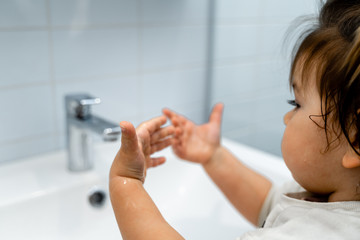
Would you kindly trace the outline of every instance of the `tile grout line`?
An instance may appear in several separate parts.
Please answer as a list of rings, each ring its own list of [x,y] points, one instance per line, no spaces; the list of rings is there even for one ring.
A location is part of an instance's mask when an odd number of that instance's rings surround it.
[[[77,78],[61,79],[57,81],[54,79],[55,85],[61,84],[65,84],[77,82],[98,81],[96,80],[107,78],[120,78],[132,76],[137,76],[140,74],[154,74],[166,72],[183,71],[191,70],[195,69],[204,68],[203,63],[198,62],[196,63],[188,63],[180,64],[169,66],[161,66],[157,68],[153,68],[140,71],[138,70],[132,72],[112,74],[107,74],[87,77],[81,78]],[[37,82],[20,84],[16,84],[7,86],[0,87],[0,91],[14,90],[34,86],[44,86],[52,84],[50,81],[41,81]]]
[[[50,0],[46,0],[45,5],[46,3],[47,17],[47,21],[48,29],[47,27],[48,37],[48,46],[49,68],[49,77],[51,89],[51,97],[52,107],[53,129],[56,134],[58,131],[57,109],[56,98],[56,85],[54,68],[54,64],[53,37],[53,33],[51,17],[51,13]],[[55,133],[53,140],[53,142],[55,146],[57,149],[59,145],[59,141],[57,136]]]
[[[19,143],[25,142],[29,142],[38,139],[40,139],[48,137],[52,137],[56,136],[56,133],[54,132],[49,132],[51,133],[47,133],[41,134],[28,136],[17,138],[9,140],[4,140],[0,141],[0,146],[9,145],[17,145]]]
[[[113,29],[117,29],[121,28],[122,29],[136,28],[140,25],[137,21],[136,23],[126,24],[101,24],[95,25],[97,24],[91,25],[60,25],[50,26],[54,30],[100,30]],[[198,23],[194,22],[184,23],[175,23],[159,22],[157,23],[142,23],[142,28],[158,28],[181,27],[206,27],[206,24]],[[0,27],[0,32],[6,32],[29,31],[43,31],[48,30],[49,26],[34,26],[30,27],[20,26],[15,26],[13,27]]]
[[[208,3],[207,14],[208,12],[207,23],[207,34],[206,38],[207,44],[206,42],[205,75],[205,89],[204,100],[203,98],[204,104],[203,121],[205,122],[209,115],[211,111],[213,100],[214,71],[215,63],[214,65],[215,55],[215,49],[214,49],[216,45],[215,40],[215,34],[216,28],[215,30],[216,14],[216,6],[217,0],[209,0]]]
[[[142,97],[143,81],[144,77],[142,76],[144,75],[143,70],[144,61],[143,46],[143,41],[144,43],[143,36],[144,36],[143,31],[143,1],[141,0],[137,0],[137,31],[138,35],[137,37],[138,57],[138,66],[137,76],[138,74],[137,82],[139,89],[138,95],[139,94],[140,95],[137,99],[137,105],[139,108],[139,115],[142,116],[144,115],[143,96]]]
[[[126,23],[92,24],[84,25],[86,24],[64,25],[56,25],[50,26],[54,30],[89,30],[121,28],[127,29],[128,28],[135,28],[139,26],[139,21],[134,23]],[[260,21],[257,17],[256,20],[222,19],[217,20],[214,24],[217,26],[250,25],[289,25],[289,18],[277,18],[269,19],[265,18]],[[190,21],[181,23],[171,22],[153,22],[147,23],[142,21],[141,24],[143,28],[156,28],[179,27],[206,27],[208,23],[200,23],[197,21]],[[15,31],[43,31],[47,30],[49,26],[23,26],[19,25],[20,26],[5,27],[7,26],[0,26],[0,32]],[[46,4],[49,5],[48,0],[46,0]],[[137,9],[142,9],[139,5]],[[49,11],[46,15],[50,15]]]

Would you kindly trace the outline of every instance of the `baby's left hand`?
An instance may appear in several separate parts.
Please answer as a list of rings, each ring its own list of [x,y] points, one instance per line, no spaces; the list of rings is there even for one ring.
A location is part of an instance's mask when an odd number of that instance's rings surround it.
[[[170,137],[174,132],[174,126],[162,127],[167,121],[166,116],[161,116],[142,123],[135,129],[131,123],[127,122],[121,122],[120,126],[122,130],[121,147],[116,156],[113,162],[110,173],[110,177],[114,177],[117,176],[137,179],[144,183],[145,180],[147,168],[154,167],[163,164],[165,161],[165,157],[160,157],[152,158],[151,155],[156,152],[161,150],[171,145]]]

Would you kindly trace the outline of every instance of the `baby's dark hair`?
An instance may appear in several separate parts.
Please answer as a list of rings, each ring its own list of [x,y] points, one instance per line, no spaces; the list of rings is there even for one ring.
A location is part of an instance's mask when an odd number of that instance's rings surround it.
[[[290,75],[290,84],[292,87],[294,73],[300,69],[301,82],[304,87],[307,83],[311,74],[316,73],[316,86],[320,96],[322,104],[321,109],[321,116],[324,121],[324,128],[326,135],[329,149],[331,144],[343,134],[355,152],[360,155],[359,149],[360,145],[360,91],[360,0],[329,0],[324,3],[314,26],[306,31],[299,40],[294,52]],[[336,139],[330,139],[330,127],[341,130],[336,132]],[[309,116],[311,120],[313,116]]]

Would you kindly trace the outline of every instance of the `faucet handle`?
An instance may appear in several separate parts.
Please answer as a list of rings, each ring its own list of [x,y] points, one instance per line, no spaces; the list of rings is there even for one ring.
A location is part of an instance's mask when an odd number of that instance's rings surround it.
[[[95,105],[101,103],[101,102],[100,98],[93,97],[89,95],[84,95],[84,97],[74,101],[78,101],[78,104],[82,106],[86,106]]]
[[[65,98],[66,110],[68,115],[72,115],[80,119],[87,119],[91,117],[91,106],[93,105],[100,104],[101,102],[100,98],[97,98],[92,96],[88,94],[69,94],[65,96]]]

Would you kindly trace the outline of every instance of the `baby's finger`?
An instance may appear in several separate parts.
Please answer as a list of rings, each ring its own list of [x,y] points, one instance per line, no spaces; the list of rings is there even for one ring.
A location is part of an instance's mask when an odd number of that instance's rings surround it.
[[[176,137],[182,136],[181,135],[183,132],[182,128],[178,127],[176,127],[174,132],[175,136]]]
[[[173,125],[174,123],[174,119],[175,121],[176,122],[177,117],[178,119],[178,114],[173,111],[172,111],[168,109],[163,109],[163,113],[172,123]]]
[[[165,116],[159,116],[147,121],[140,124],[138,128],[146,128],[150,134],[154,133],[157,130],[163,125],[165,124],[167,120]]]
[[[188,120],[184,117],[180,115],[177,116],[172,118],[171,120],[174,126],[177,127],[183,127],[185,124],[186,126],[186,124]]]
[[[181,124],[186,124],[184,123],[188,120],[186,118],[179,114],[168,109],[163,109],[163,112],[165,116],[167,116],[175,127],[180,125]]]
[[[148,162],[147,163],[147,167],[149,168],[158,166],[164,163],[165,163],[166,159],[165,157],[156,157],[154,158],[150,158]]]
[[[183,158],[185,157],[183,148],[180,147],[182,146],[177,145],[173,145],[172,150],[173,148],[173,151],[178,157]]]
[[[220,126],[221,124],[222,117],[224,106],[222,103],[219,103],[214,106],[209,118],[209,122],[213,122]]]
[[[178,120],[181,125],[185,125],[187,120],[184,116],[179,115],[179,116]]]
[[[121,130],[122,128],[121,143],[122,143],[121,146],[122,151],[127,153],[130,154],[136,154],[136,152],[138,148],[138,142],[136,132],[134,127],[130,122],[122,121],[120,124]]]
[[[176,138],[172,138],[171,141],[172,148],[173,147],[180,146],[181,145],[181,141],[180,140]]]
[[[172,116],[171,121],[173,125],[173,126],[177,127],[181,125],[180,124],[178,117],[173,117]]]
[[[172,111],[166,108],[164,109],[162,110],[164,111],[162,111],[164,115],[170,119],[176,114]]]
[[[151,135],[151,143],[155,143],[166,137],[170,136],[174,134],[175,130],[174,126],[168,126],[163,128],[162,128],[155,132]]]
[[[171,145],[171,138],[167,138],[162,141],[158,142],[155,144],[151,145],[151,149],[150,154],[152,154],[158,151],[160,151],[167,147]]]

